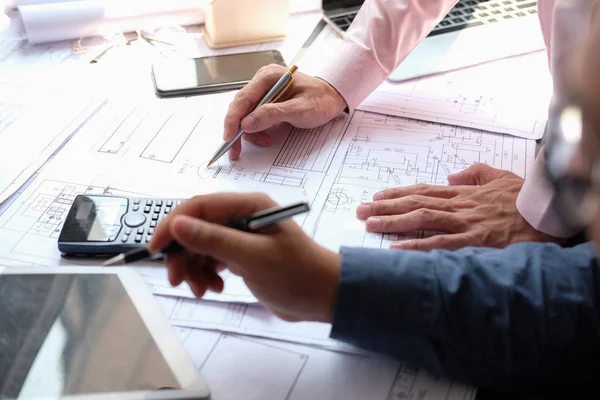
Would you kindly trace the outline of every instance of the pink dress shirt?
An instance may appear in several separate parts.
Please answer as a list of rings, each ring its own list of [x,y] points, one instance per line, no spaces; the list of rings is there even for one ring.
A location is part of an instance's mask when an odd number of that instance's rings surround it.
[[[370,93],[374,91],[451,9],[458,0],[366,0],[341,44],[334,62],[327,65],[317,75],[328,82],[343,96],[350,110],[354,110]],[[545,41],[554,82],[554,97],[549,112],[554,113],[555,104],[559,103],[561,89],[567,69],[578,39],[588,26],[594,4],[594,0],[538,0],[538,14]],[[569,237],[576,233],[562,222],[556,210],[554,191],[544,178],[544,153],[542,148],[517,199],[517,207],[520,213],[535,229],[556,237]]]

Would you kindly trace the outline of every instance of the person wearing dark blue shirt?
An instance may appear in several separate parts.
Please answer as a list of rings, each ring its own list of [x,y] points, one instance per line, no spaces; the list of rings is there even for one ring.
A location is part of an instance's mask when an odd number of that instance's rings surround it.
[[[570,99],[550,124],[546,159],[549,181],[555,185],[564,218],[575,226],[586,226],[593,241],[569,248],[549,243],[518,243],[502,249],[466,248],[455,251],[436,250],[429,252],[344,248],[338,253],[323,248],[309,238],[293,221],[289,220],[259,234],[244,233],[222,226],[227,222],[276,205],[266,195],[223,193],[196,197],[184,203],[159,225],[149,247],[150,251],[157,251],[176,239],[186,250],[166,257],[169,279],[175,286],[186,280],[199,298],[208,290],[220,292],[224,285],[217,272],[224,267],[241,277],[263,306],[286,321],[318,321],[332,323],[332,337],[368,349],[391,355],[442,376],[507,393],[551,393],[568,392],[577,398],[582,393],[600,393],[600,271],[596,259],[596,246],[600,241],[600,26],[596,17],[575,63],[571,81],[564,98]]]

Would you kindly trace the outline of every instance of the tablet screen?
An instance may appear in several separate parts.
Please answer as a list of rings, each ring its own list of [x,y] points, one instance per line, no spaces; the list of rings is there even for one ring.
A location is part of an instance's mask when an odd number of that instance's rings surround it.
[[[0,275],[0,380],[0,398],[28,398],[42,396],[79,395],[83,394],[151,390],[165,387],[180,388],[174,376],[118,276],[110,274],[26,274],[22,275]]]

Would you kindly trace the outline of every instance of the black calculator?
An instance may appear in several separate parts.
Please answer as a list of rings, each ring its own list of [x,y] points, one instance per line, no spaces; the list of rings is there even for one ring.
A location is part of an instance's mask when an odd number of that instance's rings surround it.
[[[58,239],[58,249],[65,256],[85,255],[90,256],[110,256],[146,246],[150,241],[158,223],[173,210],[185,200],[181,199],[161,199],[126,197],[110,195],[77,195],[68,213]]]

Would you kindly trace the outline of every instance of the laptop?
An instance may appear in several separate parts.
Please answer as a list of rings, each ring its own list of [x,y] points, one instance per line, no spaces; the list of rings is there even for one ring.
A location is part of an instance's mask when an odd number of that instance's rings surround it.
[[[537,14],[537,0],[459,0],[455,6],[389,77],[390,81],[400,81],[462,68],[498,59],[541,50],[545,48]],[[362,5],[363,0],[323,0],[323,9],[326,22],[342,35],[346,32]]]

